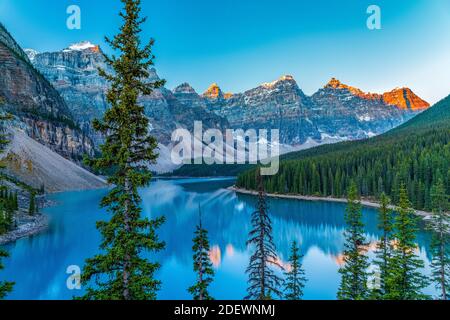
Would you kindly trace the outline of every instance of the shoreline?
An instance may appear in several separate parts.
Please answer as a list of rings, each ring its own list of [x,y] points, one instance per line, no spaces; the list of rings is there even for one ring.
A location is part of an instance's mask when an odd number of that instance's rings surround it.
[[[23,217],[25,216],[18,217],[20,218],[27,219],[23,223],[19,223],[17,228],[7,233],[0,236],[0,245],[3,245],[11,243],[21,239],[35,235],[44,231],[48,228],[49,224],[49,217],[44,214],[38,214],[34,216]]]
[[[276,194],[266,193],[267,196],[271,198],[288,199],[300,200],[309,201],[322,201],[329,202],[348,203],[347,199],[343,198],[324,197],[312,196],[299,195],[291,194]],[[228,190],[233,191],[237,193],[251,195],[257,195],[259,192],[240,188],[233,186],[227,188]],[[380,208],[380,204],[376,202],[370,201],[365,199],[361,199],[361,205],[365,207],[374,208]],[[414,210],[415,214],[422,217],[426,220],[430,217],[432,213],[430,212],[418,210]],[[395,206],[394,205],[390,205],[389,208],[394,210]]]

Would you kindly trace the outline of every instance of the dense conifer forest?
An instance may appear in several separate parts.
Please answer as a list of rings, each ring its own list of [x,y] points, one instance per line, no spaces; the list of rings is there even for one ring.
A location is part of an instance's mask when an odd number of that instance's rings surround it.
[[[414,208],[427,210],[431,210],[431,197],[430,193],[432,185],[440,180],[444,181],[447,194],[450,190],[450,95],[431,108],[403,125],[381,136],[370,139],[324,146],[287,155],[281,163],[279,174],[265,178],[265,187],[268,193],[285,193],[307,195],[328,196],[341,198],[346,195],[351,181],[356,181],[358,193],[367,198],[378,198],[384,192],[391,197],[394,203],[398,202],[398,191],[403,182],[407,187],[408,196]],[[241,174],[238,178],[236,186],[248,189],[256,189],[255,180],[256,169]]]

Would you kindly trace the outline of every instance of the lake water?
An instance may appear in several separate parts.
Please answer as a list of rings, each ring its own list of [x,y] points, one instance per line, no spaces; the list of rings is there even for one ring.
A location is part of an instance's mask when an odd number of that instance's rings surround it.
[[[216,273],[210,292],[217,299],[241,299],[246,295],[247,279],[245,272],[251,251],[245,244],[250,227],[250,216],[255,204],[255,198],[247,195],[240,195],[226,189],[235,181],[228,179],[184,179],[180,180],[155,180],[149,188],[142,191],[144,214],[150,217],[165,215],[168,220],[159,231],[160,238],[166,242],[166,249],[154,257],[163,264],[157,276],[163,283],[159,299],[190,299],[187,289],[196,280],[192,268],[192,238],[198,218],[198,205],[202,204],[203,224],[208,230],[212,250],[210,254]],[[51,218],[50,228],[46,232],[5,246],[12,256],[4,261],[5,269],[0,272],[0,278],[17,282],[9,299],[69,299],[82,294],[83,290],[68,290],[66,283],[68,266],[75,265],[82,267],[85,259],[97,253],[100,237],[95,225],[95,221],[109,218],[104,210],[98,208],[99,201],[108,190],[63,193],[49,196],[59,205],[44,210]],[[304,255],[303,262],[308,281],[305,288],[305,299],[335,299],[340,280],[338,269],[342,259],[345,204],[340,203],[320,202],[280,199],[270,199],[270,212],[273,223],[274,237],[280,260],[285,264],[288,258],[290,242],[297,239]],[[367,239],[373,246],[378,237],[376,210],[364,208],[364,217]],[[424,273],[428,274],[430,235],[422,230],[417,237],[419,254],[427,263]],[[427,293],[433,293],[433,288],[428,288]]]

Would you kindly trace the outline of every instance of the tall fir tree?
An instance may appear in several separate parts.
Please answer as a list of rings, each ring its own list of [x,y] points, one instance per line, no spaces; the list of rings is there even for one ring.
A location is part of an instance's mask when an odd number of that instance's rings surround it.
[[[34,215],[36,212],[35,194],[34,192],[30,192],[29,208],[28,213],[30,215]]]
[[[249,232],[249,239],[246,244],[253,246],[255,251],[250,258],[249,266],[246,271],[249,277],[248,282],[248,294],[245,299],[262,300],[269,300],[274,298],[273,295],[282,297],[281,287],[282,285],[282,280],[275,272],[273,268],[283,269],[278,260],[272,234],[272,223],[268,213],[268,209],[262,176],[259,172],[257,176],[258,194],[257,209],[252,214],[251,221],[253,229]]]
[[[430,221],[430,225],[433,236],[431,248],[432,256],[431,268],[432,270],[432,279],[439,293],[439,298],[443,300],[448,300],[450,297],[450,243],[450,215],[448,211],[449,207],[449,197],[446,193],[445,187],[441,179],[431,189],[431,198],[433,211]]]
[[[14,282],[0,281],[0,300],[5,298],[7,294],[11,292],[13,288]],[[8,257],[8,253],[1,249],[0,250],[0,270],[3,270],[2,259]]]
[[[382,193],[380,197],[380,206],[378,216],[379,223],[378,226],[382,233],[381,237],[378,243],[377,242],[376,257],[373,263],[377,266],[378,276],[378,282],[377,287],[373,288],[371,297],[375,299],[383,299],[387,291],[386,286],[386,279],[389,272],[389,263],[392,253],[392,239],[393,217],[393,211],[389,208],[390,204],[390,200],[385,193]]]
[[[0,199],[0,229],[5,228],[5,232],[7,231],[9,222],[9,218],[6,206],[4,199]],[[3,125],[4,121],[10,119],[10,116],[0,114],[0,153],[2,153],[8,143],[7,137],[4,132],[4,127]],[[12,291],[14,283],[5,281],[0,281],[0,299],[4,299],[8,293]],[[2,259],[8,257],[8,253],[0,248],[0,272],[3,268]],[[5,166],[0,160],[0,170]]]
[[[300,250],[298,246],[296,241],[293,241],[291,249],[291,254],[289,260],[290,266],[290,270],[285,273],[285,300],[302,300],[304,287],[307,280],[305,276],[305,273],[300,260],[302,257],[300,254]]]
[[[427,278],[422,274],[421,270],[424,266],[424,262],[416,256],[415,252],[417,248],[415,241],[415,235],[417,231],[417,219],[409,201],[406,186],[402,184],[399,190],[399,202],[396,211],[393,227],[394,231],[393,235],[394,241],[392,256],[389,262],[389,270],[386,280],[386,291],[385,298],[392,300],[416,300],[429,298],[421,292],[428,284]]]
[[[201,209],[199,207],[199,225],[196,227],[195,236],[193,240],[193,248],[194,253],[193,258],[193,265],[194,271],[197,275],[197,281],[195,285],[191,286],[188,290],[192,295],[194,300],[213,300],[213,297],[209,294],[208,287],[212,283],[214,275],[213,267],[209,255],[210,247],[207,230],[203,228],[202,223]]]
[[[369,266],[368,262],[368,258],[365,253],[366,246],[364,232],[364,225],[362,221],[362,209],[358,193],[356,184],[352,183],[349,189],[348,198],[348,203],[345,214],[346,229],[344,233],[345,238],[344,261],[344,265],[338,270],[342,277],[337,296],[339,300],[363,300],[368,298],[368,290],[367,286],[368,274],[367,270]]]
[[[159,241],[156,230],[165,222],[163,217],[152,220],[141,217],[141,199],[138,193],[138,188],[148,186],[152,175],[147,166],[158,158],[155,152],[157,145],[156,139],[149,135],[149,121],[144,112],[144,108],[137,102],[140,95],[150,95],[154,89],[162,86],[165,81],[148,82],[149,70],[153,63],[154,57],[152,53],[153,39],[142,48],[140,38],[141,26],[146,19],[140,17],[140,0],[121,0],[124,7],[120,14],[123,21],[120,31],[112,40],[106,38],[107,43],[120,55],[110,57],[104,55],[107,64],[114,69],[114,74],[107,74],[103,69],[98,72],[108,80],[111,86],[107,94],[107,99],[111,106],[106,112],[102,120],[93,121],[94,128],[105,136],[105,142],[101,147],[101,157],[86,162],[98,170],[112,170],[107,180],[113,187],[107,196],[102,199],[101,206],[106,207],[112,215],[111,220],[98,222],[97,226],[103,237],[100,249],[102,253],[87,260],[82,275],[82,283],[88,286],[84,299],[129,300],[149,300],[156,299],[161,282],[155,279],[155,273],[160,267],[159,263],[150,261],[144,257],[144,253],[161,251],[166,244]]]

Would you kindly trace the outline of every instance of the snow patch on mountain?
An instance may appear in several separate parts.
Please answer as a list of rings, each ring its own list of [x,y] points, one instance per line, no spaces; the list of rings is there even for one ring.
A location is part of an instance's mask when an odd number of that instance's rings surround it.
[[[64,50],[65,52],[70,51],[82,51],[87,49],[96,48],[97,46],[88,41],[84,41],[82,42],[76,43],[69,46],[69,48]]]
[[[34,61],[36,57],[39,53],[39,52],[33,49],[24,49],[24,51],[28,57],[31,62],[35,62]]]

